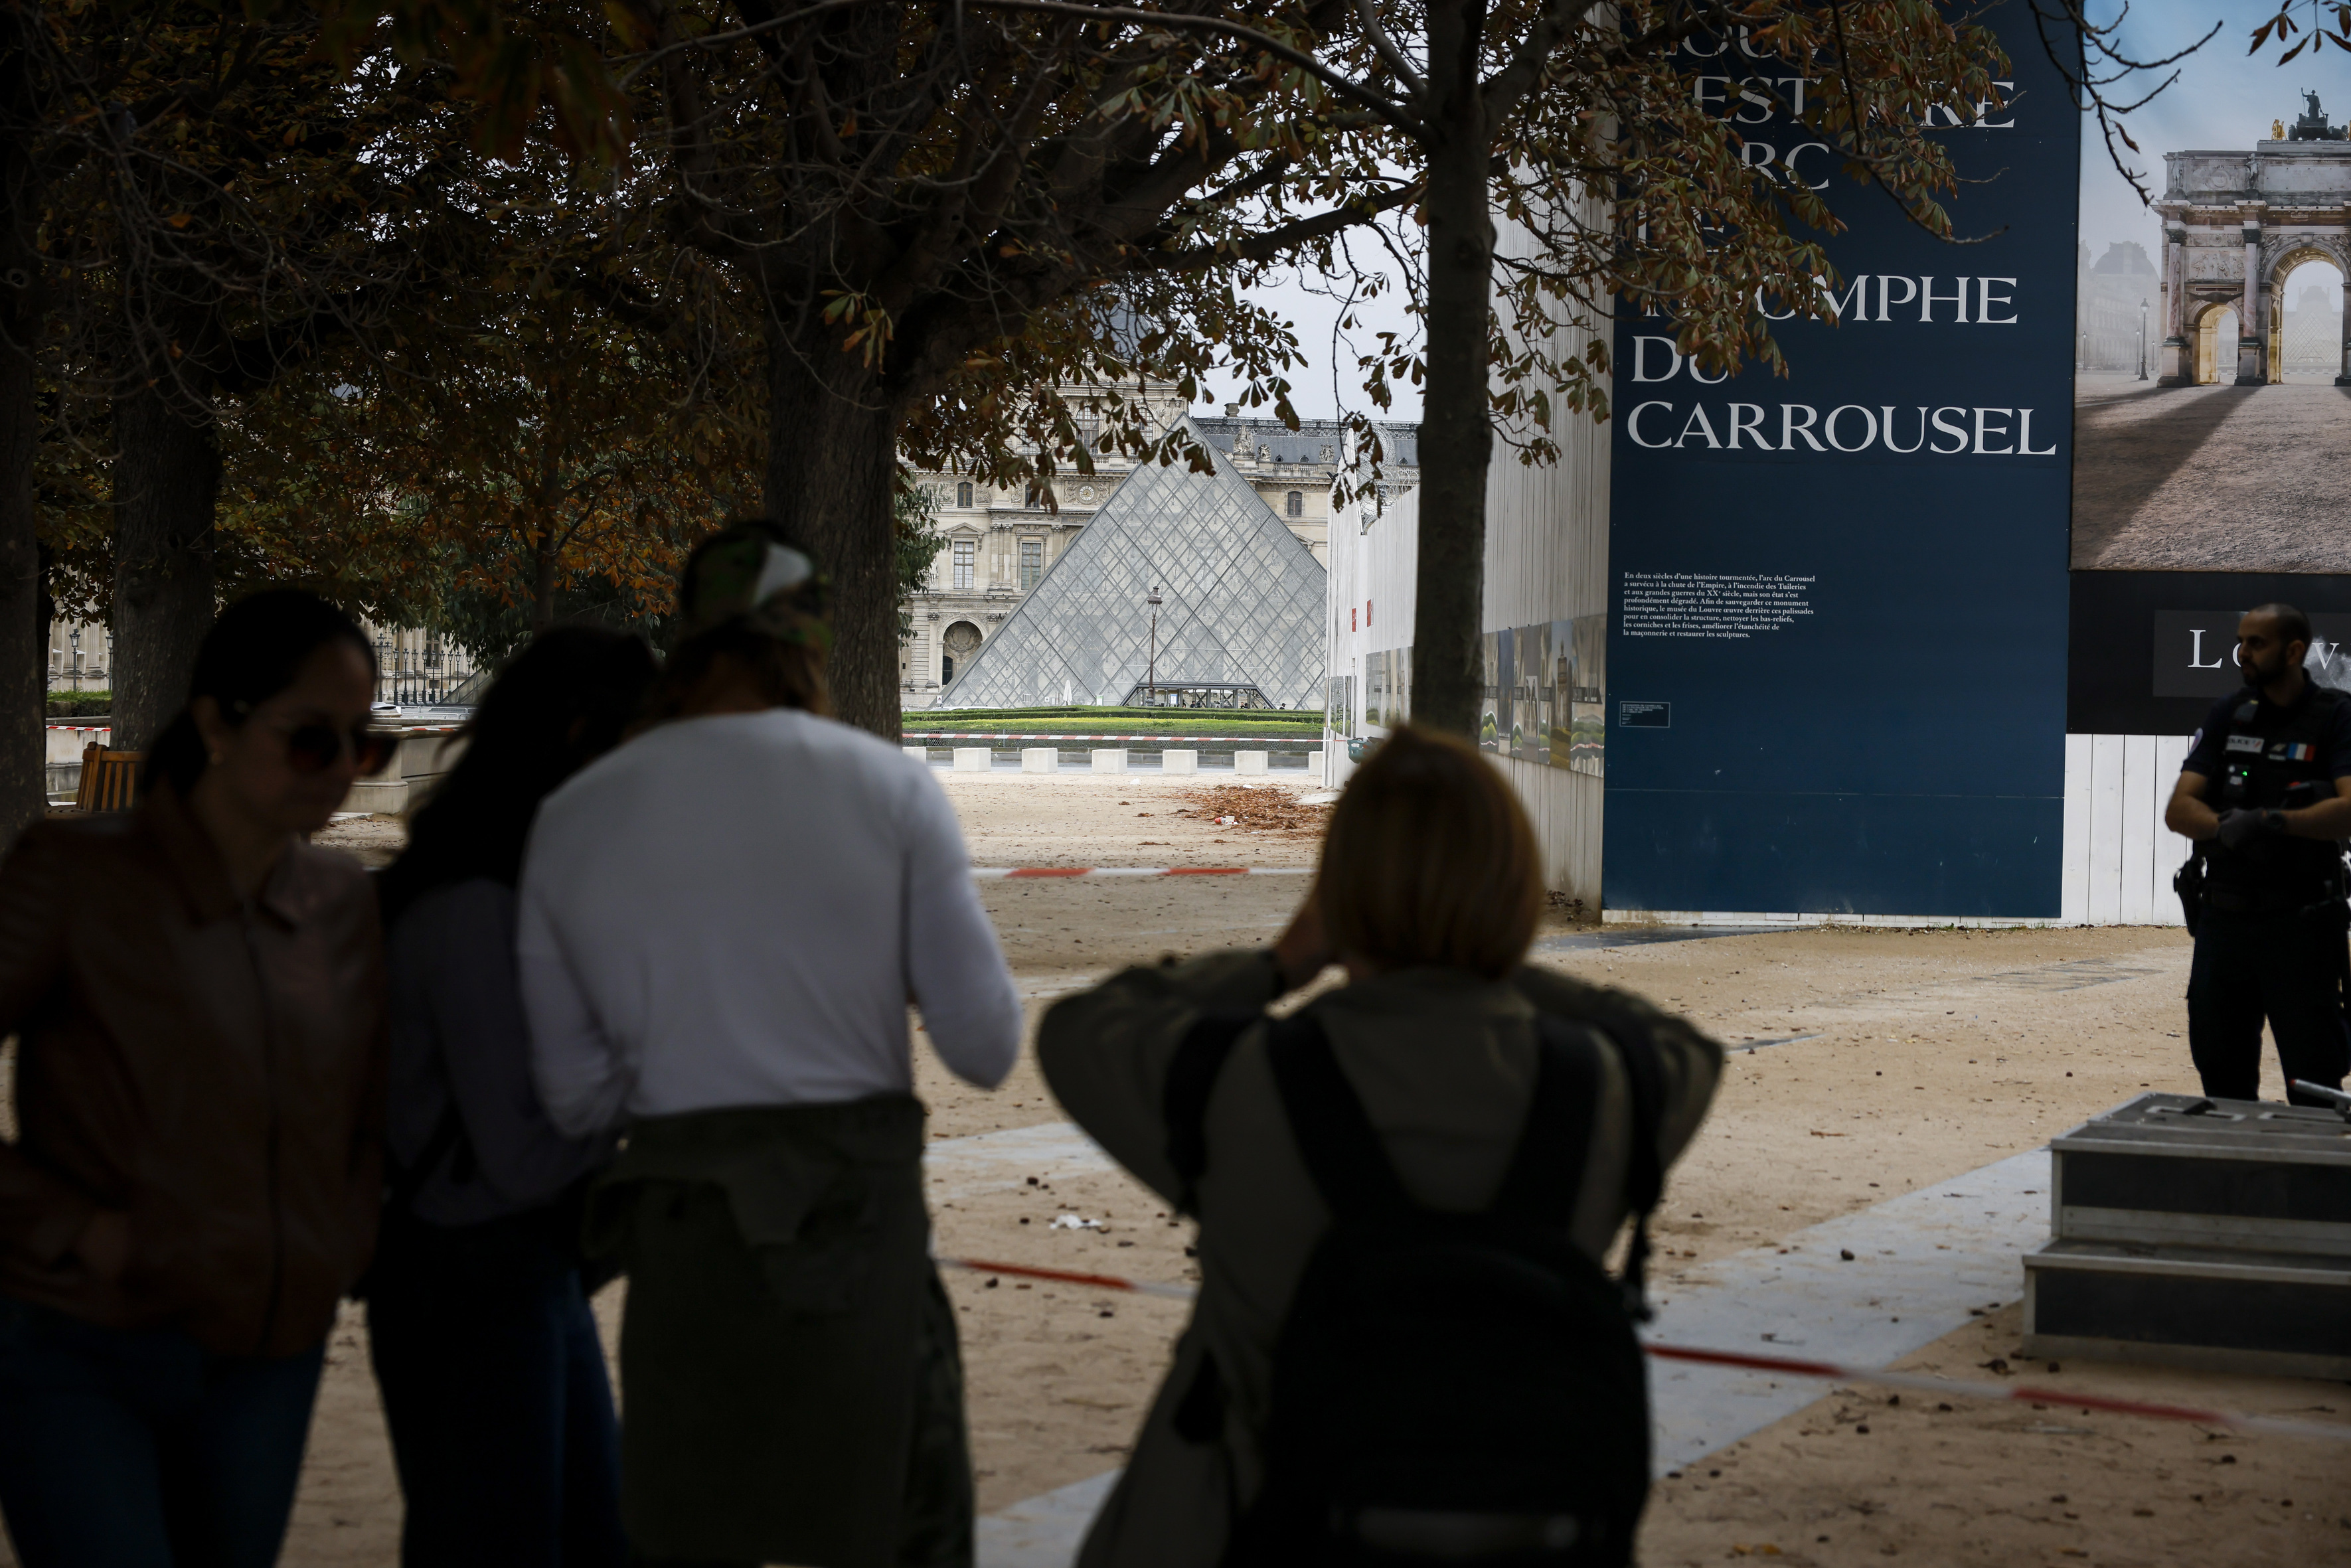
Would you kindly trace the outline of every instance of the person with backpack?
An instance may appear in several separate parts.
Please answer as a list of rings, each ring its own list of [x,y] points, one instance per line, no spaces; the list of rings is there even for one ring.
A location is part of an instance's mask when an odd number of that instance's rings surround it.
[[[567,1135],[549,1122],[530,1079],[529,1040],[516,959],[517,891],[527,837],[541,800],[569,776],[621,742],[657,677],[653,653],[639,638],[593,627],[562,627],[540,634],[498,674],[467,727],[467,749],[413,821],[407,850],[379,879],[390,963],[392,1045],[388,1144],[391,1186],[368,1293],[370,1347],[404,1499],[401,1561],[416,1568],[621,1568],[628,1554],[619,1511],[619,1435],[602,1347],[587,1299],[579,1240],[583,1185],[613,1157],[612,1134]]]
[[[1648,1213],[1668,1166],[1693,1136],[1719,1077],[1722,1048],[1691,1026],[1629,996],[1524,966],[1544,895],[1532,827],[1492,763],[1456,738],[1404,727],[1356,771],[1332,816],[1314,890],[1274,946],[1131,969],[1047,1012],[1038,1043],[1044,1076],[1064,1107],[1120,1164],[1199,1222],[1200,1297],[1123,1477],[1086,1539],[1079,1568],[1287,1568],[1424,1562],[1485,1568],[1626,1563],[1649,1479],[1646,1374],[1634,1332]],[[1336,963],[1348,979],[1282,1020],[1266,1009]],[[1637,1223],[1624,1280],[1609,1278],[1601,1263],[1628,1216]]]

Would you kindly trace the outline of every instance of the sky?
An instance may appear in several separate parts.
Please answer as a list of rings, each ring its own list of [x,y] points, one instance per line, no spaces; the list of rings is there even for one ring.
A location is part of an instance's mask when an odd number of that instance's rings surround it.
[[[1274,310],[1292,326],[1308,365],[1290,371],[1292,403],[1301,418],[1334,418],[1343,409],[1370,409],[1356,361],[1360,354],[1377,347],[1380,331],[1406,332],[1411,327],[1401,289],[1352,309],[1353,328],[1342,333],[1334,352],[1333,333],[1343,315],[1341,301],[1325,295],[1326,285],[1317,277],[1311,287],[1293,274],[1278,285],[1249,291],[1249,298]],[[1416,423],[1421,416],[1419,388],[1408,384],[1397,387],[1394,405],[1382,418]],[[1238,378],[1211,378],[1211,397],[1195,412],[1221,414],[1223,402],[1241,395]],[[1374,246],[1355,246],[1357,260],[1368,264],[1376,258],[1395,284],[1395,265]],[[1242,412],[1263,416],[1270,410],[1262,408]],[[1337,399],[1333,392],[1333,365],[1337,368]]]
[[[2268,139],[2273,119],[2291,123],[2303,110],[2302,90],[2316,90],[2331,122],[2351,120],[2351,56],[2335,49],[2279,68],[2273,46],[2249,57],[2250,31],[2268,5],[2222,5],[2214,0],[2133,0],[2116,42],[2133,57],[2154,58],[2183,48],[2220,21],[2220,34],[2179,65],[2179,79],[2123,122],[2142,152],[2121,152],[2153,195],[2162,193],[2165,152],[2220,149],[2250,151],[2255,141]],[[1333,392],[1333,333],[1340,305],[1292,279],[1251,293],[1293,324],[1309,365],[1291,373],[1293,404],[1303,418],[1333,417],[1341,409],[1366,406],[1354,361],[1357,349],[1343,341],[1336,350],[1337,397]],[[2085,117],[2080,237],[2096,258],[2114,240],[2137,240],[2153,260],[2158,256],[2159,222],[2114,167],[2094,120]],[[1368,346],[1381,330],[1404,330],[1407,323],[1399,295],[1357,308],[1353,344]],[[2341,279],[2328,267],[2300,268],[2287,287],[2296,299],[2314,282],[2339,290]],[[1199,412],[1216,413],[1239,392],[1237,381],[1215,381]],[[1402,387],[1392,417],[1416,421],[1421,413],[1416,388]],[[2117,83],[2109,92],[2124,101],[2140,96],[2168,72],[2157,72],[2136,86]],[[2119,0],[2096,0],[2092,11],[2102,19],[2120,12]]]
[[[2351,56],[2334,49],[2314,57],[2310,50],[2281,68],[2274,45],[2249,57],[2250,30],[2270,11],[2269,5],[2225,5],[2204,0],[2133,0],[2117,38],[2117,47],[2137,58],[2156,57],[2183,48],[2220,20],[2221,33],[2179,65],[2179,79],[2124,122],[2142,152],[2121,152],[2152,193],[2161,197],[2165,152],[2221,150],[2252,152],[2254,142],[2269,139],[2273,120],[2290,125],[2304,110],[2303,90],[2315,90],[2329,120],[2339,125],[2351,117]],[[2085,120],[2081,236],[2095,258],[2115,240],[2136,240],[2154,260],[2158,255],[2160,223],[2115,169],[2094,121]],[[2323,278],[2341,286],[2332,268],[2299,268],[2288,286],[2294,295]],[[2121,9],[2113,0],[2098,0],[2092,12],[2102,20]],[[2126,99],[2145,92],[2146,88],[2109,89]],[[2298,5],[2296,21],[2308,25],[2308,10]],[[2146,79],[2149,88],[2165,73]]]

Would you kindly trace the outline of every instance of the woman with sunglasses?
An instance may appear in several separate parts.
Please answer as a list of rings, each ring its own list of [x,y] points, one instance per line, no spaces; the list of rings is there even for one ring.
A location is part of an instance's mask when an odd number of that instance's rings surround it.
[[[616,1568],[627,1559],[618,1502],[619,1437],[604,1358],[581,1279],[577,1193],[613,1153],[611,1135],[567,1136],[549,1121],[530,1081],[528,1039],[515,959],[517,888],[527,835],[542,800],[570,775],[619,743],[656,677],[652,653],[637,638],[585,627],[550,630],[517,656],[487,692],[471,725],[468,750],[413,822],[408,850],[381,878],[392,987],[392,1076],[387,1142],[392,1185],[369,1291],[370,1343],[404,1495],[402,1561],[417,1568]]]
[[[141,802],[131,813],[36,823],[0,866],[0,1030],[16,1032],[16,1142],[0,1145],[0,1513],[26,1566],[271,1563],[291,1507],[329,1327],[372,1249],[381,1187],[379,1153],[385,1052],[383,979],[376,903],[358,864],[305,841],[387,752],[365,727],[377,675],[370,646],[348,616],[310,594],[274,590],[223,612],[198,650],[188,705],[152,748]]]

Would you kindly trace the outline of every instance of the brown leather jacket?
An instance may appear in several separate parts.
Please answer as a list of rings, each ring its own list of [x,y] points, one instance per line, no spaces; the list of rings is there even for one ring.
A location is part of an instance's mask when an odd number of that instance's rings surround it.
[[[384,981],[376,904],[363,870],[344,855],[299,842],[287,851],[252,904],[242,905],[210,841],[168,785],[159,785],[135,813],[35,823],[0,865],[0,1032],[17,1031],[16,1144],[0,1144],[0,1292],[115,1328],[177,1324],[215,1354],[288,1355],[316,1345],[370,1256],[381,1193],[380,1154],[386,1053]],[[118,1282],[98,1280],[70,1250],[94,1207],[127,1210],[131,1234],[131,1261]]]

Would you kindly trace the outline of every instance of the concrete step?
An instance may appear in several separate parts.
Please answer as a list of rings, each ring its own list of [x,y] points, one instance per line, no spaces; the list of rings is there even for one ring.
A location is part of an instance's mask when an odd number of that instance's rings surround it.
[[[2024,1344],[2029,1354],[2053,1356],[2080,1355],[2233,1373],[2351,1380],[2351,1258],[2215,1247],[2161,1246],[2061,1239],[2025,1257]]]
[[[2331,1111],[2174,1094],[2146,1094],[2053,1141],[2056,1238],[2156,1247],[2219,1248],[2351,1259],[2351,1126]]]

